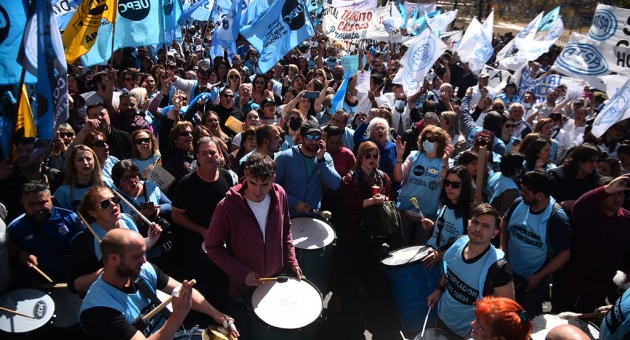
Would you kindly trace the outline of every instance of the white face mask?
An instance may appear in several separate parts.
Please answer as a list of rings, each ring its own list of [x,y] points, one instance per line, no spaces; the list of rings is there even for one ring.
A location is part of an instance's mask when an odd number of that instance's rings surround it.
[[[523,103],[523,107],[526,109],[530,109],[532,106],[532,104],[530,103]]]
[[[401,110],[403,110],[406,104],[406,102],[402,100],[397,100],[396,99],[395,104],[396,109]]]

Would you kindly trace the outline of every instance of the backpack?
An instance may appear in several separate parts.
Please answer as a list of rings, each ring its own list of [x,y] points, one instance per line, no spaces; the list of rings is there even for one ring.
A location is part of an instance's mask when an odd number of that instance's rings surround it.
[[[360,223],[361,228],[369,232],[373,239],[386,239],[398,232],[402,225],[401,217],[395,201],[385,201],[383,205],[375,205],[365,208]],[[378,169],[378,172],[383,181],[385,181],[383,172]]]

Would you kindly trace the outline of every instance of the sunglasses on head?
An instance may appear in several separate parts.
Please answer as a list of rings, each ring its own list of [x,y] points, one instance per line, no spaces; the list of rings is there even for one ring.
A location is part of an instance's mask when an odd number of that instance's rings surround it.
[[[107,209],[110,207],[110,203],[116,204],[120,203],[120,198],[115,196],[112,197],[107,199],[100,202],[99,205],[102,209]]]
[[[445,187],[451,186],[453,189],[457,189],[461,188],[462,184],[462,182],[454,181],[450,181],[444,178],[443,183]]]
[[[178,136],[187,137],[192,135],[191,131],[180,131],[178,134]]]
[[[432,143],[433,143],[437,141],[437,138],[433,136],[430,137],[424,136],[422,138],[423,143],[424,141],[428,141]]]
[[[135,144],[140,145],[144,143],[150,143],[151,141],[151,139],[149,138],[139,138],[139,139],[134,140]]]
[[[307,141],[311,141],[314,140],[318,141],[321,140],[321,136],[320,134],[312,135],[308,135],[308,134],[304,136]]]
[[[378,153],[366,153],[364,157],[365,157],[366,161],[368,159],[374,158],[372,159],[377,159],[379,157]]]
[[[62,137],[73,137],[74,135],[74,133],[68,132],[61,132],[58,134]]]
[[[104,141],[98,141],[94,143],[90,146],[95,147],[100,147],[98,148],[106,146],[108,144]]]

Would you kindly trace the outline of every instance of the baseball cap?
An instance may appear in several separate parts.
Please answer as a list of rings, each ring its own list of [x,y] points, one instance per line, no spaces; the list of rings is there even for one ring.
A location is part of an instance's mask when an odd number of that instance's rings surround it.
[[[310,120],[308,120],[301,126],[300,130],[300,134],[303,136],[312,132],[317,132],[321,134],[321,129],[318,123]]]

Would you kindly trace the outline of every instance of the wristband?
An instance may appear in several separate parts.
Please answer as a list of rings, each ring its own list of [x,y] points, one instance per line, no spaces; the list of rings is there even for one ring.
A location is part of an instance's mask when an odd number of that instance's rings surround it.
[[[435,289],[438,290],[443,293],[445,291],[445,287],[439,284],[438,284]]]
[[[396,163],[400,163],[398,164],[405,162],[402,160],[396,160]]]

